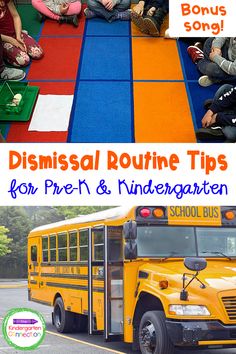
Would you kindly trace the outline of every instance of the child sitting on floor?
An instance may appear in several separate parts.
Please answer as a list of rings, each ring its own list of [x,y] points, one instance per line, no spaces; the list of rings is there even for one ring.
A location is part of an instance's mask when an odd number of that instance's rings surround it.
[[[5,66],[3,59],[3,44],[0,35],[0,78],[1,80],[18,81],[23,80],[25,76],[25,72],[23,70],[14,68],[9,68]]]
[[[139,28],[142,33],[148,34],[152,36],[159,36],[160,32],[160,29],[165,17],[169,11],[169,0],[144,0],[146,1],[141,0],[133,9],[131,13],[131,19],[134,24]]]
[[[0,28],[1,38],[3,42],[3,55],[5,60],[12,65],[17,67],[22,66],[28,65],[30,61],[30,57],[34,59],[40,59],[43,55],[43,50],[39,45],[26,31],[22,31],[22,26],[20,17],[12,0],[0,0]]]
[[[204,106],[207,111],[204,116],[202,120],[202,128],[196,131],[196,135],[199,140],[223,140],[226,142],[236,142],[236,89],[235,85],[225,84],[218,89],[213,99],[206,100]]]
[[[215,38],[208,38],[204,44],[203,51],[204,57],[198,61],[197,65],[198,69],[202,75],[198,81],[201,86],[206,87],[211,85],[217,82],[226,81],[236,82],[236,37],[217,37]]]
[[[32,6],[39,12],[40,20],[42,21],[47,18],[51,19],[56,20],[60,23],[70,23],[74,25],[76,27],[78,27],[78,16],[81,11],[81,1],[79,0],[66,0],[68,1],[62,0],[32,0]]]
[[[108,22],[112,22],[116,20],[121,20],[123,21],[130,20],[130,9],[129,11],[130,4],[130,0],[88,0],[87,3],[88,7],[84,10],[84,13],[87,19],[98,17],[105,18]]]

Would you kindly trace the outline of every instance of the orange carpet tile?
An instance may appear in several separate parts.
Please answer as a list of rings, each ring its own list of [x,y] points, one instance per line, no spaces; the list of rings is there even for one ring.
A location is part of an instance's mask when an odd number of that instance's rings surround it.
[[[177,143],[196,142],[191,114],[189,107],[185,86],[185,84],[181,82],[136,82],[134,85],[134,115],[135,137],[135,142],[140,143],[153,143],[157,142],[170,143]]]

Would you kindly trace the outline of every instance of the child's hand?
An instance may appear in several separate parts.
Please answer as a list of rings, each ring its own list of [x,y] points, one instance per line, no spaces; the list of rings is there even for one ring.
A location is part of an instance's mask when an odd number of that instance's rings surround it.
[[[114,5],[113,6],[112,0],[102,0],[102,3],[105,8],[109,11],[111,11],[112,10]]]
[[[214,113],[210,110],[208,110],[205,114],[202,120],[202,127],[206,128],[210,126],[214,123],[215,123],[216,119],[216,115],[218,114],[212,114]]]
[[[69,8],[69,5],[66,3],[64,3],[60,5],[60,12],[62,15],[66,14]]]
[[[9,38],[8,42],[14,46],[21,49],[21,50],[25,52],[25,46],[21,44],[18,40],[12,37],[10,38]]]
[[[221,56],[222,54],[222,53],[221,49],[216,47],[212,47],[211,49],[211,53],[214,53],[216,56],[216,54]]]
[[[152,7],[148,10],[147,15],[152,16],[153,16],[155,11],[156,11],[156,8],[154,7]]]
[[[140,3],[140,2],[135,6],[133,7],[133,11],[134,11],[138,14],[142,16],[144,11],[144,2]]]
[[[27,51],[26,46],[24,42],[23,37],[22,35],[18,36],[16,38],[17,41],[20,45],[20,49],[26,52]]]

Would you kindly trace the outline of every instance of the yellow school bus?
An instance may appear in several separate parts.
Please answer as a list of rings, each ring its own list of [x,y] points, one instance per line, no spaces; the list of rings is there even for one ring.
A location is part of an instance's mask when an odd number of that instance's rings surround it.
[[[236,207],[178,206],[139,206],[135,207],[120,207],[39,227],[30,232],[28,239],[28,289],[29,299],[53,307],[53,322],[59,332],[82,331],[87,330],[89,334],[102,333],[106,340],[122,340],[133,345],[133,349],[140,349],[142,353],[169,354],[174,353],[174,347],[209,348],[232,347],[236,346]]]

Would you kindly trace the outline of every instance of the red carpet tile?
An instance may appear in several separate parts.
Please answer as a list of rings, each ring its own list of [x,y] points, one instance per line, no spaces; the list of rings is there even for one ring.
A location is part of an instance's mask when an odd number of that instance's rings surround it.
[[[53,142],[67,142],[67,136],[68,132],[40,132],[28,131],[28,126],[29,128],[30,121],[26,122],[12,123],[7,137],[7,142],[44,142],[48,143]],[[32,86],[40,86],[40,94],[67,94],[69,95],[74,93],[74,89],[75,83],[67,82],[36,82],[29,84]]]
[[[10,142],[21,143],[33,143],[37,142],[42,143],[59,143],[66,142],[67,138],[68,132],[29,132],[28,130],[29,122],[23,123],[25,122],[21,123],[16,123],[12,124],[7,137],[6,141],[10,143]]]
[[[83,9],[87,6],[83,5],[82,8],[81,14],[79,16],[79,25],[76,29],[72,24],[60,24],[56,21],[55,21],[48,19],[45,21],[41,35],[43,36],[46,35],[55,36],[53,35],[62,36],[74,36],[78,35],[82,36],[83,34],[85,22],[85,17],[83,13]]]
[[[66,80],[74,80],[76,77],[80,55],[82,40],[82,38],[41,38],[39,42],[43,49],[44,49],[45,55],[42,59],[37,61],[35,59],[31,65],[29,74],[27,76],[27,80]]]
[[[70,95],[74,94],[75,82],[32,82],[31,81],[30,86],[37,86],[40,88],[39,93],[40,94],[55,94],[66,95]]]

